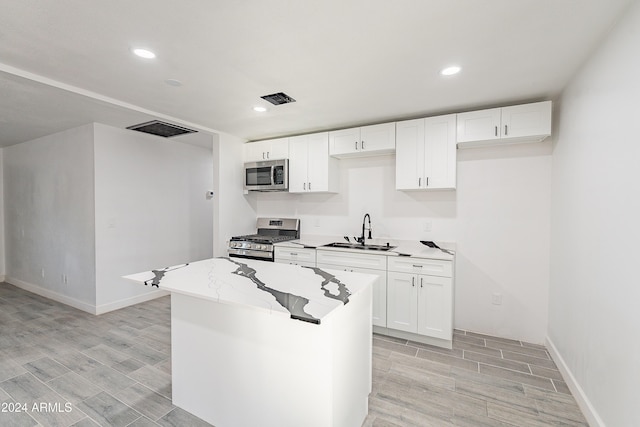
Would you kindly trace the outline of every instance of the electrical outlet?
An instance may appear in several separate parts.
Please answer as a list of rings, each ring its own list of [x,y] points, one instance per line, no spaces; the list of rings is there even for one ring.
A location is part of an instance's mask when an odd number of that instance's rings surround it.
[[[432,229],[432,222],[430,221],[424,221],[423,224],[423,231],[426,232],[430,232]]]
[[[45,270],[43,269],[41,269],[41,277],[44,278],[45,276]]]
[[[67,276],[66,274],[62,274],[62,282],[65,284],[69,283],[68,282]]]
[[[497,292],[492,294],[492,304],[495,305],[501,305],[502,303],[502,294]]]

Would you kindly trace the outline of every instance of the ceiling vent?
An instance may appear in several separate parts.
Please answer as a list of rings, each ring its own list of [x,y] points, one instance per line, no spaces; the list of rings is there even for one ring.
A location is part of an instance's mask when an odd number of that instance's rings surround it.
[[[274,105],[280,105],[295,102],[297,101],[294,99],[282,92],[267,95],[260,97]]]
[[[198,131],[157,120],[152,121],[126,127],[128,129],[150,134],[167,138],[185,134],[194,133]]]

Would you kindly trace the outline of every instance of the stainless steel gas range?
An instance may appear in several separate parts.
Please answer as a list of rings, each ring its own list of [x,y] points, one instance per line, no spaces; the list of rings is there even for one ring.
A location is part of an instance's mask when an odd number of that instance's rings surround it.
[[[252,235],[236,236],[232,237],[229,242],[228,255],[231,257],[237,257],[270,261],[274,262],[274,243],[300,238],[300,220],[289,218],[257,218],[257,233]]]

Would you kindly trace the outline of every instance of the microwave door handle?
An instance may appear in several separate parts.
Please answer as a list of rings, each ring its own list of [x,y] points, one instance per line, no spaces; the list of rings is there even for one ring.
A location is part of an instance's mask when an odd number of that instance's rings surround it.
[[[271,185],[274,186],[276,182],[274,181],[276,181],[275,177],[276,173],[276,167],[272,165],[271,168]]]

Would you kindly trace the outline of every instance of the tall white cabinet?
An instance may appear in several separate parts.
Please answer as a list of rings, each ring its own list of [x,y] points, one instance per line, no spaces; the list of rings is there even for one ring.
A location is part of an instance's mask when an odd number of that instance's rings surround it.
[[[396,123],[396,189],[405,190],[456,189],[456,114],[404,121]]]
[[[329,137],[327,132],[304,135],[289,138],[289,193],[327,192],[338,192],[338,180],[339,174],[337,160],[329,156]]]

